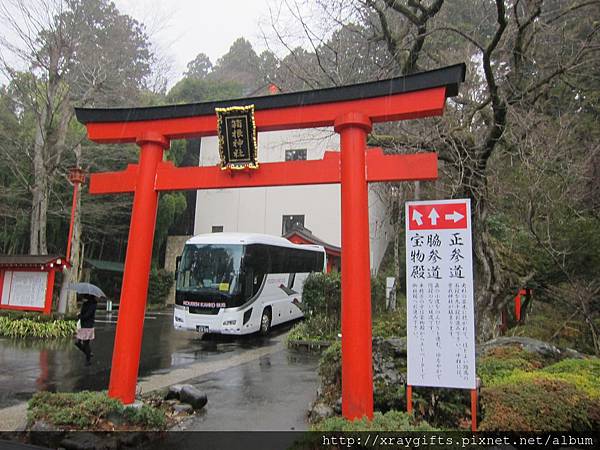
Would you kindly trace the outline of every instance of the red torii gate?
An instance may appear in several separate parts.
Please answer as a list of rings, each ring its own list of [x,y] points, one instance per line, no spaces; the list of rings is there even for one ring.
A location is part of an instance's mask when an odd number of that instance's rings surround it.
[[[90,194],[134,192],[134,197],[108,395],[128,404],[134,401],[138,370],[159,191],[341,183],[342,239],[342,412],[347,419],[373,416],[373,404],[368,205],[367,182],[437,179],[437,155],[433,153],[406,155],[384,155],[381,149],[366,150],[366,138],[374,122],[405,120],[443,114],[446,98],[456,95],[465,74],[465,64],[461,64],[399,78],[334,88],[217,102],[140,108],[98,109],[76,108],[77,119],[86,125],[89,139],[99,143],[136,143],[141,147],[139,163],[119,172],[92,174],[90,181]],[[217,167],[176,167],[163,160],[163,151],[169,147],[170,140],[215,135],[217,131],[216,107],[255,105],[256,131],[266,131],[331,126],[340,134],[340,152],[327,152],[322,160],[263,163],[258,170],[225,171]]]

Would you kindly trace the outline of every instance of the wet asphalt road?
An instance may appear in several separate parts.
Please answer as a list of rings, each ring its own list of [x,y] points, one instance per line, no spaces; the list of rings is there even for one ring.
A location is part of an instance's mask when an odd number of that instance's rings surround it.
[[[264,423],[262,429],[289,429],[300,422],[316,388],[316,357],[299,355],[284,350],[273,355],[264,356],[257,360],[204,376],[192,382],[208,393],[210,407],[193,426],[199,429],[255,429],[250,417],[255,416],[256,405],[273,398],[290,399],[294,394],[294,385],[303,382],[303,390],[295,396],[298,405],[303,405],[298,417],[290,421],[282,421],[276,412]],[[94,356],[91,367],[84,366],[84,356],[73,344],[72,340],[49,341],[0,339],[0,409],[28,399],[37,391],[44,390],[65,392],[87,390],[105,390],[108,386],[116,323],[116,313],[110,314],[99,312],[97,316],[96,338],[92,345]],[[253,348],[258,348],[272,343],[272,338],[263,338],[256,336],[200,338],[196,333],[177,331],[172,327],[172,311],[146,314],[139,377],[163,372],[192,363],[224,360]],[[277,337],[289,329],[290,325],[273,329],[271,337]],[[231,419],[223,421],[223,416]]]
[[[210,403],[185,428],[191,431],[241,431],[245,430],[260,431],[278,430],[283,431],[306,429],[305,415],[311,403],[314,399],[317,382],[317,368],[318,358],[314,355],[284,350],[264,356],[256,360],[198,378],[192,384],[207,395]],[[308,390],[307,386],[315,386]]]

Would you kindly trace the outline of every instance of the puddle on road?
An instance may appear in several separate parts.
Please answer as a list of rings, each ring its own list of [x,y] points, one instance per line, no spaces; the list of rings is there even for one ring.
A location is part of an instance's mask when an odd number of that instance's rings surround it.
[[[96,329],[96,338],[92,344],[94,356],[91,367],[84,366],[85,357],[73,344],[73,339],[46,340],[0,338],[0,409],[30,398],[37,390],[58,391],[105,390],[108,386],[114,341],[115,323],[109,323],[116,319],[116,315],[102,314],[98,318],[103,321],[98,323]],[[172,315],[155,315],[152,319],[145,321],[139,376],[144,377],[158,372],[165,373],[175,367],[202,361],[213,361],[225,359],[236,353],[273,344],[274,339],[257,336],[207,336],[203,338],[192,332],[182,332],[174,329],[172,323]],[[287,326],[274,329],[273,337],[279,336],[290,328]]]

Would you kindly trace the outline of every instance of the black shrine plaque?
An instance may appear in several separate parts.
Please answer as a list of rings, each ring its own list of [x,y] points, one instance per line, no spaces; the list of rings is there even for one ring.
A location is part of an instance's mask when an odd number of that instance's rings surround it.
[[[254,105],[247,106],[237,106],[225,108],[215,108],[218,120],[218,124],[217,128],[219,141],[219,150],[222,169],[242,169],[249,168],[254,169],[258,168],[256,130],[254,118]]]

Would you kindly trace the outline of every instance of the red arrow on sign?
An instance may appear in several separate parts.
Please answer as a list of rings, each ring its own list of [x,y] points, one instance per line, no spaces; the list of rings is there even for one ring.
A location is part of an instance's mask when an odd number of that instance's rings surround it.
[[[409,230],[415,230],[442,229],[463,229],[467,228],[466,203],[434,203],[430,204],[409,205]]]

